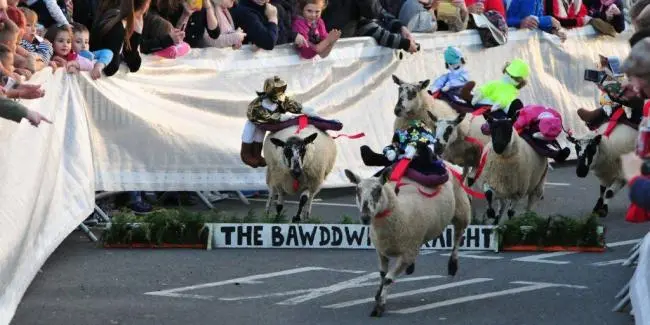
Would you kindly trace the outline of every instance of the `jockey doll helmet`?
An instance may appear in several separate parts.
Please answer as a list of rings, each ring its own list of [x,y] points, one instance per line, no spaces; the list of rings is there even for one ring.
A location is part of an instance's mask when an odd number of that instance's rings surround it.
[[[264,88],[263,92],[257,92],[258,96],[264,96],[273,102],[277,103],[278,102],[283,102],[285,98],[285,92],[287,88],[287,85],[285,81],[281,79],[277,76],[275,76],[266,79],[264,83]]]
[[[447,68],[452,67],[458,67],[465,63],[465,61],[462,53],[457,47],[448,46],[444,53],[444,58]]]
[[[547,139],[554,139],[562,132],[561,120],[552,114],[547,112],[544,112],[538,116],[539,124],[538,123],[540,133]]]
[[[514,78],[518,78],[524,80],[528,78],[530,73],[530,69],[527,63],[520,59],[515,59],[506,66],[505,70],[510,76]]]

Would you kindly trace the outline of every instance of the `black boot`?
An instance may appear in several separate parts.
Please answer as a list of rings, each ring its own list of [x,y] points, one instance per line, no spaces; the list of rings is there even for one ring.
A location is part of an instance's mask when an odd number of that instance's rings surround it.
[[[365,145],[360,147],[361,155],[362,160],[366,166],[380,166],[385,167],[390,165],[391,163],[384,155],[376,153],[368,146]]]

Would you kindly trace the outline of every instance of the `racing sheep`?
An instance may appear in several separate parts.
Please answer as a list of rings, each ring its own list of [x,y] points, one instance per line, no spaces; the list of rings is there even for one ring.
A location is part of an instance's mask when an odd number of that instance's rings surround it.
[[[392,181],[386,182],[393,169],[388,167],[381,176],[362,179],[346,168],[345,173],[351,183],[356,184],[356,204],[360,211],[360,219],[363,224],[370,224],[370,236],[379,258],[380,278],[380,285],[375,297],[375,305],[370,316],[381,317],[384,311],[389,288],[401,273],[412,274],[415,268],[415,260],[423,244],[438,237],[451,222],[454,226],[454,246],[448,262],[448,273],[452,276],[456,274],[458,267],[458,249],[465,231],[471,220],[471,208],[469,198],[455,178],[451,179],[432,191],[436,194],[432,197],[424,196],[414,181],[403,177],[404,186],[400,186],[397,194],[398,185]],[[397,258],[397,263],[388,271],[389,257]]]
[[[285,195],[301,194],[297,214],[291,219],[294,223],[309,218],[313,199],[320,191],[321,185],[334,166],[337,154],[336,143],[328,134],[309,124],[297,135],[298,126],[291,126],[268,135],[263,146],[267,163],[266,182],[269,189],[269,196],[266,203],[266,213],[270,214],[271,202],[275,198],[276,212],[281,214]],[[308,134],[304,139],[300,134]]]

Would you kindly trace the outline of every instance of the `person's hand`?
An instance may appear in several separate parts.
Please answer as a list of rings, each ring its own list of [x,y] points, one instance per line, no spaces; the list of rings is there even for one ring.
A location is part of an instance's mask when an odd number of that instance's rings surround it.
[[[56,63],[58,67],[62,67],[66,66],[67,62],[65,59],[59,56],[53,56],[51,60],[55,62]]]
[[[32,73],[29,70],[20,68],[16,68],[15,71],[19,74],[23,76],[25,76],[26,80],[28,80],[32,77]]]
[[[55,62],[57,61],[51,60],[48,65],[49,66],[52,68],[52,73],[54,74],[57,68],[58,68],[58,64]]]
[[[174,44],[178,44],[182,42],[184,40],[185,36],[185,32],[179,29],[175,28],[173,28],[169,35],[172,39],[174,43]]]
[[[520,26],[521,29],[535,29],[539,26],[538,25],[537,19],[533,16],[528,16],[521,21]]]
[[[385,154],[385,157],[391,162],[395,160],[397,155],[395,151],[393,150],[387,150]]]
[[[43,116],[39,113],[35,111],[31,110],[28,110],[27,115],[25,118],[30,122],[30,124],[36,127],[42,122],[45,122],[51,124],[53,123],[48,119]]]
[[[614,16],[622,14],[621,13],[620,9],[614,4],[611,4],[607,9],[605,13],[606,13],[606,17],[609,19],[610,19]]]
[[[277,22],[278,17],[277,16],[277,8],[270,3],[266,3],[265,7],[264,12],[266,16],[269,21],[273,21]]]
[[[485,10],[484,5],[482,2],[477,2],[472,5],[468,7],[467,8],[468,12],[474,14],[482,14],[484,11]]]
[[[76,73],[80,71],[80,66],[78,62],[74,61],[69,61],[66,65],[66,71],[69,73]]]
[[[408,39],[414,43],[415,40],[414,39],[410,31],[404,25],[401,29],[401,34],[404,38]]]
[[[562,31],[558,30],[557,29],[554,33],[555,35],[559,37],[561,42],[562,42],[566,41],[567,37],[566,33]]]
[[[199,8],[195,8],[191,7],[187,1],[182,1],[183,10],[183,14],[187,16],[190,16],[195,12],[201,9]],[[204,4],[209,1],[210,0],[206,0],[205,2],[204,0]]]
[[[102,75],[102,71],[105,66],[103,63],[99,62],[97,62],[94,66],[93,70],[90,73],[91,78],[94,80],[100,79]]]
[[[642,160],[637,156],[635,152],[631,152],[621,156],[622,168],[623,174],[626,180],[629,181],[633,178],[640,175],[640,172],[642,164]]]
[[[553,29],[560,30],[562,27],[560,23],[556,18],[552,17],[550,17]]]
[[[42,86],[38,85],[22,84],[17,86],[13,89],[11,89],[6,91],[7,96],[11,98],[15,98],[32,99],[40,98],[44,96],[45,92],[44,90],[40,88]]]
[[[407,52],[411,54],[418,52],[418,47],[417,43],[413,40],[411,40],[409,44],[409,48],[408,48]]]
[[[239,44],[240,42],[240,46],[241,48],[241,43],[247,35],[241,28],[236,28],[238,29],[234,32],[238,35]]]
[[[232,46],[233,49],[237,50],[241,48],[242,46],[242,42],[238,42],[233,45]]]
[[[307,47],[308,46],[308,42],[307,41],[301,34],[297,34],[295,40],[294,39],[294,44],[301,48],[303,47]]]

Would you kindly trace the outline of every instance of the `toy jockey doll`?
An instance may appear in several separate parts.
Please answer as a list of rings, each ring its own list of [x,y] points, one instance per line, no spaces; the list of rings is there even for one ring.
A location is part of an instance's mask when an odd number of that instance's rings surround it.
[[[397,129],[394,133],[391,143],[383,149],[383,155],[377,154],[373,152],[364,145],[362,148],[362,158],[365,164],[369,166],[383,166],[387,167],[396,163],[403,158],[411,160],[409,164],[409,168],[414,170],[425,176],[429,176],[423,185],[432,186],[440,185],[448,180],[448,175],[444,162],[436,157],[434,145],[436,141],[432,131],[425,123],[420,120],[411,120],[407,128]],[[363,150],[365,146],[367,150]]]
[[[506,64],[506,66],[503,70],[503,78],[491,81],[472,91],[476,82],[470,81],[464,86],[461,92],[461,97],[467,102],[471,102],[473,106],[482,105],[486,105],[490,106],[489,112],[495,117],[515,116],[516,108],[511,109],[511,105],[519,95],[519,90],[526,85],[526,80],[530,73],[529,65],[524,61],[520,59],[516,59],[511,62]]]
[[[566,160],[570,153],[570,149],[566,147],[562,148],[556,139],[563,129],[561,114],[552,108],[539,105],[527,105],[520,110],[516,121],[513,126],[527,141],[531,140],[538,145],[532,147],[544,157],[553,158],[557,163]]]
[[[258,126],[261,124],[271,124],[281,122],[296,116],[292,114],[299,114],[314,115],[312,110],[304,109],[301,104],[285,95],[287,86],[286,82],[276,76],[265,79],[263,92],[257,92],[257,97],[248,105],[247,116],[248,120],[244,126],[240,156],[244,163],[254,168],[267,166],[265,160],[261,155],[263,143],[266,132]]]
[[[440,91],[448,94],[452,99],[456,99],[456,97],[460,96],[460,91],[465,84],[469,81],[469,76],[465,66],[466,62],[461,52],[458,48],[449,46],[444,52],[445,68],[449,71],[436,79],[429,89],[430,94]]]
[[[623,109],[625,116],[629,121],[635,125],[639,124],[641,119],[643,107],[643,100],[637,99],[626,100],[622,98],[622,95],[624,76],[618,72],[618,58],[614,57],[605,57],[600,55],[600,63],[601,71],[587,70],[585,75],[585,79],[596,83],[601,93],[599,101],[600,107],[595,110],[589,111],[583,108],[578,109],[578,115],[582,121],[584,121],[589,129],[594,130],[598,128],[610,118],[616,110]]]

